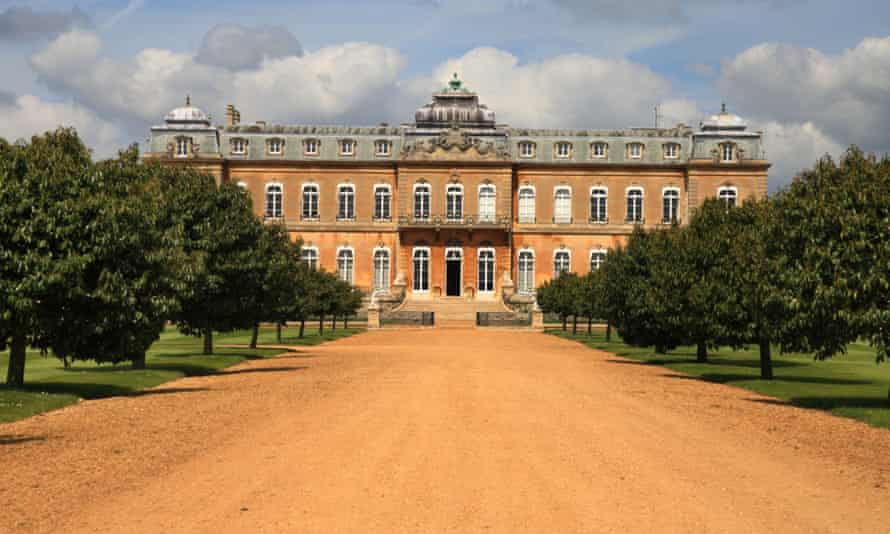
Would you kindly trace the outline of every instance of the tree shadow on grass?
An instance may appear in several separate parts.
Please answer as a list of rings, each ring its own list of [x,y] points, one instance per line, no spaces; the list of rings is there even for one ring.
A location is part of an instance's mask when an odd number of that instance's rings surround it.
[[[754,368],[759,369],[760,363],[758,359],[744,359],[710,358],[706,363],[700,363],[696,361],[694,357],[689,358],[675,357],[666,357],[664,358],[630,359],[626,360],[612,359],[605,360],[606,362],[611,363],[648,366],[655,365],[661,366],[675,364],[695,364],[712,366],[718,368],[722,366],[729,367],[735,367]],[[781,368],[802,367],[808,365],[804,363],[787,360],[776,360],[772,362],[774,368]],[[628,355],[627,358],[633,358]]]
[[[763,404],[786,406],[790,405],[810,409],[816,409],[826,411],[847,408],[870,409],[880,409],[890,411],[890,401],[885,397],[866,397],[862,396],[846,397],[835,396],[833,397],[794,397],[787,401],[778,399],[748,398],[747,401]]]
[[[0,434],[0,446],[7,445],[12,445],[30,442],[39,441],[45,441],[47,437],[39,436],[33,436],[11,435],[4,435]]]
[[[131,387],[113,384],[91,383],[45,382],[35,382],[30,384],[26,384],[23,390],[35,393],[44,393],[73,395],[85,399],[92,400],[116,396],[131,396],[138,397],[145,396],[206,391],[206,388],[177,388],[155,389],[135,389]]]
[[[291,367],[263,367],[228,370],[222,370],[213,374],[220,375],[231,375],[257,373],[282,373],[307,369],[307,366],[293,366]]]
[[[684,380],[703,381],[719,383],[728,383],[742,381],[760,380],[759,375],[735,373],[706,373],[699,375],[675,374],[662,374],[661,376],[667,378]],[[777,383],[784,382],[835,385],[871,385],[872,381],[851,379],[820,377],[815,377],[791,375],[785,375],[781,376],[777,376],[770,382]]]

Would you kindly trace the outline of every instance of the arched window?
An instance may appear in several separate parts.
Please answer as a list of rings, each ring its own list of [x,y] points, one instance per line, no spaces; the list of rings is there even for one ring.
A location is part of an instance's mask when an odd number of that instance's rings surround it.
[[[315,184],[304,184],[302,192],[302,218],[308,220],[319,219],[319,187]]]
[[[478,288],[479,292],[494,292],[494,274],[495,270],[494,249],[479,249],[478,258]]]
[[[337,271],[339,279],[351,284],[353,282],[354,260],[354,254],[352,248],[342,248],[338,250],[337,257]]]
[[[518,222],[523,223],[535,223],[535,189],[530,186],[524,186],[519,188],[519,205]]]
[[[377,220],[390,220],[391,216],[391,191],[389,185],[376,185],[374,189],[374,218]]]
[[[428,248],[415,248],[413,252],[413,290],[417,292],[425,292],[429,291],[429,276],[430,252]]]
[[[308,266],[312,270],[318,270],[318,249],[315,247],[303,247],[301,251],[301,258]]]
[[[590,261],[590,270],[592,271],[599,270],[606,258],[606,252],[602,250],[595,250],[591,252]]]
[[[679,190],[675,188],[665,188],[663,191],[663,212],[662,223],[672,223],[678,221],[679,197]]]
[[[522,294],[532,294],[535,289],[534,281],[535,259],[533,251],[529,250],[520,250],[518,257],[518,291]]]
[[[389,251],[385,249],[375,249],[373,262],[374,266],[374,291],[385,291],[389,289],[390,269]]]
[[[632,188],[627,191],[627,204],[626,223],[643,223],[643,192],[641,188]]]
[[[496,190],[494,185],[486,184],[479,187],[479,213],[478,217],[481,222],[494,222],[496,214]]]
[[[429,220],[430,216],[430,204],[431,190],[429,184],[416,184],[414,187],[414,217],[416,220],[425,221]]]
[[[355,220],[355,189],[353,185],[338,185],[338,220]]]
[[[608,221],[607,208],[607,203],[608,193],[606,188],[602,187],[595,187],[591,189],[590,202],[590,221],[596,223],[605,223]]]
[[[446,218],[451,221],[461,220],[463,216],[463,187],[458,184],[447,185],[446,194]]]
[[[725,186],[718,189],[718,199],[722,201],[728,209],[736,206],[737,200],[737,188],[729,186]]]
[[[557,250],[554,254],[554,278],[558,278],[562,274],[571,271],[571,261],[570,252],[567,250]]]
[[[567,224],[572,222],[571,211],[571,189],[568,187],[562,186],[564,187],[557,187],[555,191],[554,212],[554,222],[560,224]]]
[[[266,187],[266,195],[265,218],[281,218],[283,214],[283,209],[282,205],[283,201],[282,184],[268,184]]]

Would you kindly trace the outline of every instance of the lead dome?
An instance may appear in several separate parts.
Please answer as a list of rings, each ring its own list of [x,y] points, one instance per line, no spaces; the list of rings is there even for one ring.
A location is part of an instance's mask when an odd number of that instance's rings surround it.
[[[201,109],[191,104],[190,97],[186,97],[186,106],[176,108],[170,111],[165,117],[165,122],[170,125],[206,127],[210,126],[210,117]]]

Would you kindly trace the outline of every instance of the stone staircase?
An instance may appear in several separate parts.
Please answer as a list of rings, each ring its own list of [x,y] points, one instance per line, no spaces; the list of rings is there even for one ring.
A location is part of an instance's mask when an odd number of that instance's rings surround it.
[[[435,326],[444,328],[453,327],[457,328],[466,327],[474,327],[476,323],[476,312],[503,312],[510,311],[499,301],[471,300],[460,297],[444,297],[425,299],[413,299],[409,298],[397,311],[422,312],[435,312]]]

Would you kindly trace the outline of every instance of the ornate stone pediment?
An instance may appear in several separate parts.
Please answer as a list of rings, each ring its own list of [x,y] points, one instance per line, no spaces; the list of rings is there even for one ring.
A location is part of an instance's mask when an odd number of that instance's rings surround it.
[[[494,143],[470,137],[464,132],[458,128],[452,128],[443,132],[435,139],[420,140],[404,145],[401,154],[401,159],[408,161],[510,161],[511,158],[509,152],[496,146]]]

